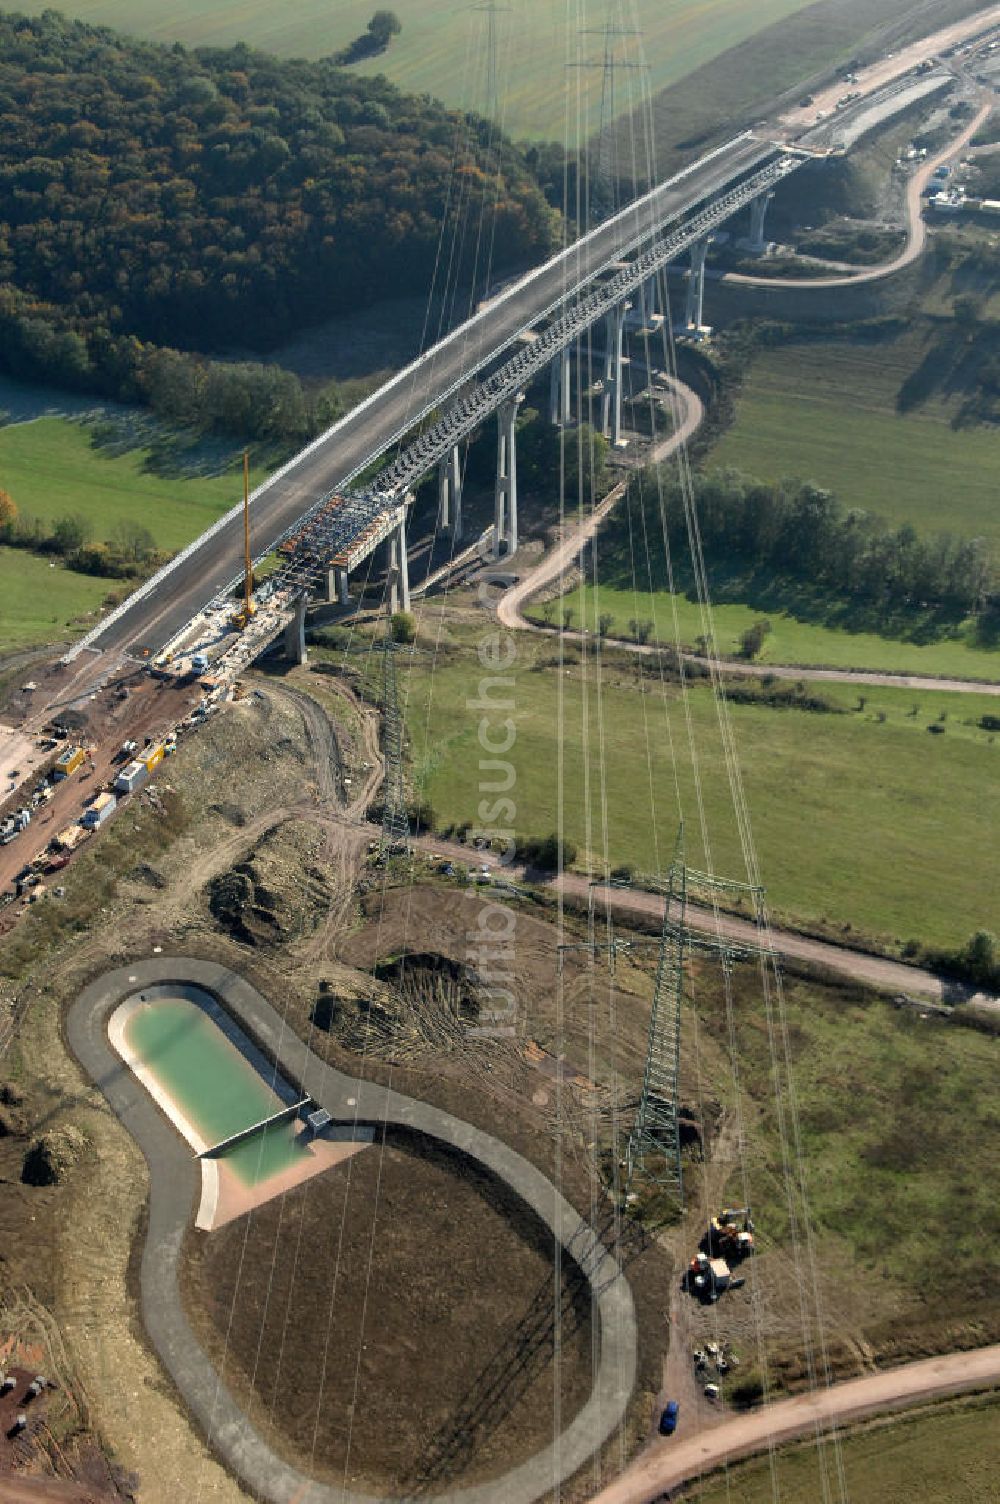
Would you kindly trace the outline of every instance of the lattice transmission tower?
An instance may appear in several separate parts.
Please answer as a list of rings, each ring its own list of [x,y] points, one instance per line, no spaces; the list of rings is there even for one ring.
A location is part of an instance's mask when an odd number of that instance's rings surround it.
[[[592,881],[587,943],[562,946],[561,950],[607,951],[612,969],[617,956],[656,946],[658,954],[641,1095],[624,1153],[626,1198],[640,1177],[647,1186],[674,1194],[683,1208],[684,1196],[681,1154],[679,1089],[681,1014],[688,952],[699,951],[713,955],[728,973],[735,961],[774,953],[767,944],[732,938],[716,925],[714,932],[703,925],[719,909],[720,901],[749,903],[751,921],[759,926],[763,911],[764,888],[721,878],[686,867],[683,856],[683,831],[679,833],[673,862],[664,876],[637,875],[628,883]],[[659,939],[617,938],[609,922],[610,940],[597,943],[594,938],[594,889],[600,887],[635,887],[664,894],[664,911]],[[706,911],[697,929],[688,922],[689,899]]]
[[[626,1195],[637,1176],[659,1189],[673,1192],[683,1207],[683,1179],[680,1142],[679,1093],[681,1006],[684,990],[686,957],[693,949],[713,955],[728,973],[735,961],[770,952],[766,945],[730,938],[717,925],[714,931],[692,928],[687,919],[690,898],[715,915],[721,901],[748,900],[754,923],[760,920],[765,890],[760,887],[722,878],[687,867],[683,859],[683,834],[678,837],[677,852],[664,880],[647,880],[642,884],[664,892],[665,901],[647,1043],[647,1050],[640,1102],[626,1148]]]
[[[382,645],[383,661],[383,744],[384,766],[382,834],[379,849],[380,860],[385,861],[393,854],[404,854],[409,851],[410,831],[405,796],[403,753],[403,718],[399,700],[396,661],[398,646],[388,635]]]
[[[649,72],[649,65],[620,56],[618,39],[641,36],[642,32],[634,28],[615,25],[610,18],[604,28],[582,28],[581,36],[600,36],[603,40],[602,55],[598,58],[585,59],[567,65],[570,69],[600,70],[602,74],[599,123],[595,158],[588,164],[589,196],[589,218],[596,222],[619,207],[617,189],[618,185],[617,132],[620,103],[616,95],[616,77],[621,72]]]

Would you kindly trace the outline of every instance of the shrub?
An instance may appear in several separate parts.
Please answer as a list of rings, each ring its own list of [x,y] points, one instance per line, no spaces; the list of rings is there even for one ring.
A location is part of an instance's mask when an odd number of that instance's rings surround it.
[[[395,643],[406,644],[412,644],[416,637],[416,621],[411,612],[399,611],[392,615],[390,624],[392,639]]]
[[[764,1386],[763,1379],[759,1371],[755,1369],[748,1369],[733,1383],[729,1391],[729,1398],[735,1409],[748,1409],[760,1402],[764,1394]]]
[[[565,839],[560,841],[557,835],[553,833],[544,838],[532,837],[525,839],[521,844],[521,852],[527,864],[544,871],[552,871],[571,866],[577,855],[577,849],[574,843]]]

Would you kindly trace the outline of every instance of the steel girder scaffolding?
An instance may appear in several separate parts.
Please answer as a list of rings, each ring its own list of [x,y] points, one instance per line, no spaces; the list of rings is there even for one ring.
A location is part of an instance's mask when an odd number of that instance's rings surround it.
[[[580,297],[530,342],[450,408],[446,414],[400,454],[399,458],[377,476],[379,491],[395,493],[410,487],[447,454],[451,447],[474,431],[504,402],[511,400],[542,372],[559,353],[648,282],[650,278],[751,201],[770,190],[803,163],[804,157],[785,153],[706,206],[662,238],[654,238],[650,246],[609,280],[598,284],[585,296]]]

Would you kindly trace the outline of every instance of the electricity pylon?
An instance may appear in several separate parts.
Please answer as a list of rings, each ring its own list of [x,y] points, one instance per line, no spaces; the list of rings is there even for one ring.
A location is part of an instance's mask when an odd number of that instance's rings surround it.
[[[665,903],[659,940],[611,938],[607,943],[594,943],[592,918],[587,945],[562,948],[608,952],[613,967],[616,956],[656,944],[658,954],[640,1102],[624,1153],[626,1198],[640,1176],[646,1186],[674,1194],[683,1208],[684,1194],[680,1139],[679,1088],[681,1013],[687,955],[694,950],[712,954],[728,972],[735,961],[773,952],[765,945],[729,937],[718,924],[714,932],[690,927],[687,906],[691,897],[707,910],[718,912],[720,900],[749,900],[754,921],[763,913],[763,888],[721,878],[686,867],[683,856],[683,831],[679,832],[673,863],[664,876],[635,876],[634,886],[664,894]]]
[[[410,832],[405,797],[403,758],[403,719],[399,701],[396,667],[397,645],[388,635],[382,645],[383,659],[383,753],[384,757],[383,816],[379,855],[383,862],[402,848],[404,853],[409,850]]]

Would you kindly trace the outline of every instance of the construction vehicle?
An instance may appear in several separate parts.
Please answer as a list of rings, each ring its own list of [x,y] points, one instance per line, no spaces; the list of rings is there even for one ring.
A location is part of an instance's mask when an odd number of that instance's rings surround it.
[[[754,1226],[751,1215],[751,1210],[748,1206],[740,1208],[725,1208],[712,1218],[702,1243],[704,1249],[712,1258],[721,1257],[731,1263],[740,1262],[754,1253]]]
[[[249,505],[249,464],[248,451],[243,453],[244,507],[244,549],[245,557],[244,598],[241,606],[230,616],[230,626],[237,631],[243,631],[256,613],[256,605],[253,599],[253,577],[250,544]]]

